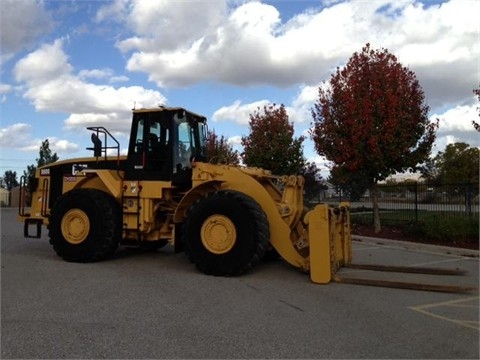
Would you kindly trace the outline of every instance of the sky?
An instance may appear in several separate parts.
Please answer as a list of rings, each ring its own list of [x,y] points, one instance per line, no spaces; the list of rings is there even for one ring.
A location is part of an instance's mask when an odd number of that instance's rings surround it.
[[[441,120],[433,153],[444,150],[447,144],[461,141],[480,148],[480,134],[473,129],[472,120],[480,121],[477,109],[480,105],[473,92],[480,85],[480,0],[427,1],[407,0],[307,0],[248,1],[230,0],[114,0],[110,1],[76,0],[0,0],[0,175],[11,169],[20,177],[28,165],[36,163],[42,141],[48,138],[51,150],[62,159],[92,156],[88,126],[105,126],[120,141],[122,153],[126,153],[132,108],[167,106],[183,107],[208,117],[209,129],[227,138],[235,149],[241,150],[240,139],[249,133],[249,114],[269,103],[284,104],[295,129],[295,136],[307,135],[303,151],[308,160],[316,162],[324,177],[328,176],[328,163],[316,154],[308,133],[312,121],[311,109],[318,96],[318,88],[328,82],[333,72],[369,42],[374,49],[386,49],[397,57],[398,61],[416,74],[430,109],[429,118]]]

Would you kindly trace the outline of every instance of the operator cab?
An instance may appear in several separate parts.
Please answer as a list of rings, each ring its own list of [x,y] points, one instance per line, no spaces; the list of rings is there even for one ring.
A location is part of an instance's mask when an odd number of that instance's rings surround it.
[[[172,181],[173,185],[183,188],[191,188],[191,177],[192,173],[191,162],[196,161],[206,161],[205,139],[207,130],[205,117],[193,113],[181,108],[174,108],[158,107],[160,108],[134,110],[126,171],[126,180],[157,180]]]

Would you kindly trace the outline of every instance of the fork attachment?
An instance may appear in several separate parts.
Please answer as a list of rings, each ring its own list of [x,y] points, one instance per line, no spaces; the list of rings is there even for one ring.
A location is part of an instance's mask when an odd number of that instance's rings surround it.
[[[352,246],[350,228],[349,203],[341,203],[339,207],[334,208],[324,204],[318,205],[308,213],[304,220],[308,227],[310,243],[310,275],[312,282],[320,284],[326,284],[330,282],[386,287],[453,293],[464,293],[479,289],[472,287],[467,287],[454,285],[432,284],[415,282],[365,278],[343,275],[338,272],[343,268],[369,270],[371,274],[380,274],[386,272],[437,275],[463,275],[467,272],[462,270],[406,266],[359,264],[352,263]]]
[[[364,264],[357,264],[351,263],[344,266],[346,268],[368,270],[381,271],[390,272],[413,273],[421,274],[442,275],[465,275],[468,271],[457,269],[447,269],[435,268],[423,267],[401,266],[382,265]]]
[[[340,275],[336,275],[332,278],[334,282],[341,283],[361,285],[374,286],[405,289],[449,293],[468,293],[478,289],[474,287],[465,287],[453,285],[447,285],[431,284],[421,283],[407,282],[360,278],[345,277]]]

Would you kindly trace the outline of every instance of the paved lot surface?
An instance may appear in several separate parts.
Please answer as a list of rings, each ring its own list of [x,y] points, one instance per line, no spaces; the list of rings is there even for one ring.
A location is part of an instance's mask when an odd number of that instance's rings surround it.
[[[44,234],[43,239],[23,239],[22,224],[15,222],[15,209],[1,209],[1,358],[288,358],[426,358],[475,359],[479,357],[479,291],[466,294],[450,294],[342,284],[315,285],[305,276],[281,261],[264,263],[244,276],[232,278],[211,277],[198,273],[182,254],[174,254],[169,247],[153,254],[121,250],[113,260],[92,264],[77,264],[64,262],[54,254]],[[460,277],[441,277],[442,282],[478,286],[478,257],[442,250],[405,248],[400,242],[362,241],[354,244],[354,261],[360,262],[431,266],[466,269],[470,274]],[[356,270],[344,269],[354,275]]]

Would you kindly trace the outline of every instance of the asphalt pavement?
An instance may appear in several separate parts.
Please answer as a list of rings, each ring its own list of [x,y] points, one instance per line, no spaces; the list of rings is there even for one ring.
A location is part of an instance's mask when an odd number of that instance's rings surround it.
[[[231,278],[207,276],[199,273],[183,254],[175,254],[170,247],[151,253],[120,249],[112,260],[90,264],[68,263],[57,257],[48,242],[45,231],[41,239],[24,239],[22,225],[15,220],[16,209],[3,208],[1,212],[1,359],[28,358],[138,359],[181,358],[251,358],[380,359],[479,359],[479,290],[460,294],[442,293],[333,283],[326,285],[312,284],[308,277],[282,261],[264,262],[245,275]],[[354,262],[456,268],[469,271],[465,276],[427,276],[421,280],[478,287],[479,271],[478,252],[465,251],[377,239],[362,238],[354,242]],[[341,269],[344,275],[361,275],[361,270]]]

